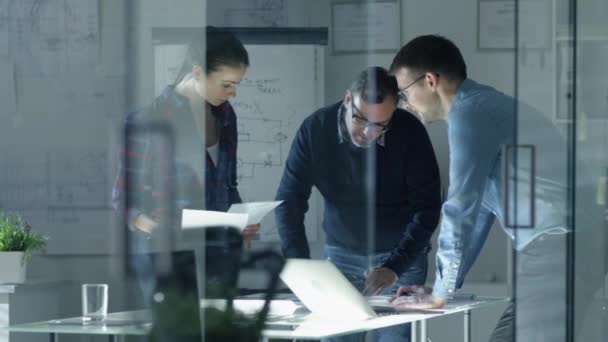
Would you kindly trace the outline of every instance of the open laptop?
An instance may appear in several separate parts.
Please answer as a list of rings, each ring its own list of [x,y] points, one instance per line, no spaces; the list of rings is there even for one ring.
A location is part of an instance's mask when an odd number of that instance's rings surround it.
[[[348,320],[365,320],[378,317],[378,312],[395,311],[388,303],[389,296],[385,296],[385,304],[382,304],[384,297],[374,296],[373,301],[376,305],[372,306],[366,297],[362,295],[332,263],[326,260],[294,259],[288,259],[280,276],[282,280],[307,308],[316,315],[334,319],[338,317]]]

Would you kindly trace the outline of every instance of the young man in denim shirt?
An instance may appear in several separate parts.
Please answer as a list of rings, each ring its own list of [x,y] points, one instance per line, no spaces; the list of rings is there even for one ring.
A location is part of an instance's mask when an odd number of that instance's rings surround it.
[[[422,123],[413,115],[396,107],[398,89],[396,79],[383,68],[373,67],[363,71],[345,93],[344,100],[316,111],[303,122],[293,142],[277,195],[277,200],[285,200],[276,210],[276,218],[284,255],[291,258],[310,258],[309,247],[305,236],[304,219],[312,187],[316,187],[324,198],[324,215],[322,227],[326,234],[325,257],[336,265],[355,286],[366,294],[393,293],[397,285],[413,285],[425,283],[429,240],[438,224],[440,204],[440,181],[438,167],[430,140]],[[382,340],[409,341],[409,326],[380,329],[376,336]]]
[[[461,285],[479,253],[495,220],[498,220],[511,238],[518,257],[515,268],[518,276],[516,289],[517,321],[513,303],[507,308],[492,336],[490,341],[553,341],[564,340],[566,316],[565,309],[566,234],[568,230],[567,217],[567,188],[568,181],[563,138],[554,125],[538,112],[493,88],[478,83],[468,78],[464,60],[459,50],[451,41],[439,36],[428,35],[415,38],[403,47],[394,59],[391,69],[398,81],[402,103],[429,122],[439,120],[447,121],[450,156],[449,186],[447,198],[443,205],[437,256],[437,273],[433,288],[406,287],[399,289],[398,295],[414,292],[414,296],[398,296],[392,301],[397,307],[424,309],[441,308]],[[524,144],[536,154],[541,162],[535,163],[529,159],[530,151],[519,149],[516,155],[514,144]],[[503,192],[504,181],[518,185],[516,195],[510,186],[508,195]],[[503,169],[508,176],[508,180],[503,179]]]

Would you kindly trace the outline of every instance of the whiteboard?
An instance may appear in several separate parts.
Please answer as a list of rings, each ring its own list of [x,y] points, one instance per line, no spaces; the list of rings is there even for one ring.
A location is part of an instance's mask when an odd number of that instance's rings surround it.
[[[230,101],[237,115],[239,138],[237,172],[240,193],[243,201],[262,201],[274,199],[282,174],[291,143],[300,125],[305,118],[323,105],[324,81],[323,59],[324,47],[320,45],[304,44],[275,45],[261,44],[245,44],[250,58],[250,66],[237,91],[237,96]],[[154,46],[155,74],[155,95],[159,95],[166,85],[171,83],[175,78],[185,51],[185,44],[159,44]],[[310,201],[305,223],[309,241],[316,241],[320,224],[320,195],[314,191]],[[271,242],[279,241],[274,215],[268,215],[262,223],[259,240]]]

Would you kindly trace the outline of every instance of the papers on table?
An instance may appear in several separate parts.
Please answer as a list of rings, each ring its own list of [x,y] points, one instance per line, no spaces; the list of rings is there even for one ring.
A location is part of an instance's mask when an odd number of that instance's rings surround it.
[[[267,202],[253,202],[245,203],[233,204],[228,211],[228,213],[249,214],[249,219],[246,225],[259,224],[265,216],[284,201],[269,201]]]
[[[273,299],[270,302],[268,315],[285,316],[293,315],[295,311],[304,306],[299,302],[295,302],[291,300],[280,300]],[[235,299],[232,303],[233,307],[238,311],[246,315],[254,315],[261,311],[266,300],[256,299]],[[200,303],[202,308],[207,308],[211,307],[222,311],[226,309],[227,304],[227,300],[221,299],[202,299]]]
[[[190,229],[220,226],[226,226],[235,227],[242,230],[247,226],[253,224],[259,224],[266,215],[283,202],[281,201],[274,201],[270,202],[254,202],[235,204],[232,205],[227,213],[223,212],[203,210],[184,209],[182,213],[182,229]]]
[[[394,309],[390,302],[392,296],[386,295],[375,295],[373,296],[367,296],[366,298],[369,305],[374,309]]]

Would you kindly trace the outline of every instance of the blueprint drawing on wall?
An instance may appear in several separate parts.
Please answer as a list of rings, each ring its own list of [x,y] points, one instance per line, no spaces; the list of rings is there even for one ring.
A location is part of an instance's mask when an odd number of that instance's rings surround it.
[[[17,64],[22,75],[35,76],[53,76],[69,70],[97,65],[99,53],[99,19],[98,0],[1,0],[0,5],[0,46],[6,46],[8,53]]]

